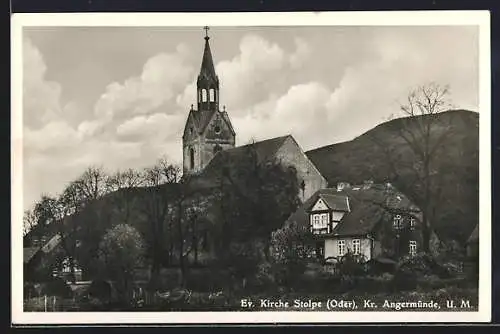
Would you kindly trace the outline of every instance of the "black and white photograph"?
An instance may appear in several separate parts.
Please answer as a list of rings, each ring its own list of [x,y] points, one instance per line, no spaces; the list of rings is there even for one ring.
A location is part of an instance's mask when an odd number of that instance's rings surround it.
[[[490,321],[491,267],[489,16],[485,11],[438,12],[153,14],[15,14],[12,19],[12,301],[14,323],[149,323],[335,322]]]

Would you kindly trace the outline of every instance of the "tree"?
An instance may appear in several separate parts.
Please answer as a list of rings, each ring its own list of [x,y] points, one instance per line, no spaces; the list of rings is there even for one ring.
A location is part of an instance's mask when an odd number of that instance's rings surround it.
[[[124,171],[118,171],[112,175],[107,180],[107,186],[110,192],[114,192],[113,201],[114,206],[117,208],[120,214],[120,220],[125,223],[129,223],[133,196],[132,190],[137,187],[142,186],[144,182],[142,174],[132,169],[128,169]]]
[[[96,241],[102,232],[99,225],[103,211],[92,207],[109,191],[107,179],[108,177],[103,168],[91,166],[86,169],[77,179],[69,183],[56,201],[52,205],[52,217],[56,223],[56,229],[61,238],[61,246],[69,262],[72,276],[72,281],[75,281],[75,266],[77,261],[86,267],[91,266],[92,260],[96,255],[98,248]],[[79,251],[82,239],[86,243],[85,248],[85,252]]]
[[[447,86],[443,87],[435,83],[431,83],[417,88],[409,93],[406,101],[400,105],[402,116],[395,130],[396,137],[410,149],[411,155],[403,156],[399,147],[385,138],[371,137],[385,156],[385,161],[391,182],[414,202],[422,211],[422,251],[429,254],[431,234],[433,230],[433,224],[442,201],[442,193],[444,178],[440,161],[445,156],[449,138],[452,131],[450,125],[443,122],[437,115],[442,112],[450,109],[451,105],[448,99],[449,90]]]
[[[89,202],[97,199],[109,192],[109,187],[108,176],[104,170],[102,166],[89,166],[74,182],[75,187],[77,187],[82,200],[86,202]]]
[[[114,280],[118,283],[119,289],[124,298],[130,287],[130,284],[133,279],[134,269],[141,265],[143,261],[144,251],[145,246],[142,235],[134,228],[126,224],[120,224],[109,230],[103,237],[99,246],[99,260],[103,263],[110,278]]]
[[[222,177],[228,182],[222,182],[223,202],[228,209],[222,212],[227,216],[223,219],[232,223],[229,229],[231,231],[230,240],[239,241],[257,240],[262,242],[265,256],[269,260],[269,252],[271,233],[282,226],[285,221],[297,208],[300,202],[299,197],[299,185],[296,170],[292,167],[287,166],[274,159],[269,159],[265,161],[260,161],[255,144],[249,144],[242,155],[225,163],[228,168]]]
[[[284,285],[291,285],[298,276],[304,272],[306,263],[311,250],[313,238],[307,226],[300,225],[295,222],[290,222],[273,232],[271,238],[271,261],[277,276],[277,281]]]
[[[166,158],[160,158],[154,166],[147,168],[143,171],[142,176],[145,193],[142,199],[141,204],[142,211],[146,217],[149,230],[149,236],[148,241],[150,248],[150,255],[152,260],[151,273],[153,281],[159,274],[161,265],[164,261],[166,250],[166,224],[169,213],[174,205],[176,187],[178,187],[181,175],[180,168],[169,163]],[[172,250],[173,242],[171,235],[167,242]],[[168,252],[168,259],[172,253]],[[169,235],[172,232],[170,228]]]
[[[31,230],[37,225],[37,217],[33,210],[29,209],[25,211],[23,217],[23,237],[26,237]]]

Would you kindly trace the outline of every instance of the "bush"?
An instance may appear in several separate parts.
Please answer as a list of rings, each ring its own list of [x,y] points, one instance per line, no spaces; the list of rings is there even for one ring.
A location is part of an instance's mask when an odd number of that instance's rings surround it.
[[[25,282],[24,284],[23,293],[23,299],[27,299],[31,298],[36,297],[38,296],[38,292],[34,285],[35,284]]]
[[[193,269],[189,270],[186,281],[186,287],[191,290],[201,292],[208,292],[213,291],[220,290],[230,285],[231,281],[231,278],[228,271],[219,269],[217,270],[210,270],[210,268],[202,268],[198,269]]]
[[[91,284],[88,290],[88,295],[93,298],[96,298],[100,300],[104,300],[108,301],[111,299],[112,293],[112,288],[111,286],[107,281],[103,280],[94,280]]]
[[[257,271],[255,277],[251,282],[252,288],[256,288],[260,290],[269,290],[275,287],[276,282],[274,269],[270,262],[265,261],[261,263],[257,266]]]
[[[64,298],[68,298],[72,297],[73,294],[71,289],[66,282],[62,279],[58,277],[54,277],[49,281],[47,282],[42,290],[42,293],[46,295],[52,296],[56,296]]]
[[[397,268],[397,272],[403,272],[417,276],[437,275],[441,278],[451,277],[450,273],[445,267],[440,265],[433,257],[429,255],[424,253],[420,253],[415,256],[406,256],[401,259],[398,264]]]
[[[395,276],[389,273],[384,273],[384,274],[376,276],[359,277],[356,282],[356,290],[361,292],[368,292],[372,293],[383,292],[389,292],[393,289],[392,284]]]
[[[343,256],[340,260],[337,266],[338,273],[342,276],[350,276],[350,277],[363,275],[366,273],[365,266],[365,262],[362,256],[352,254],[349,252]]]

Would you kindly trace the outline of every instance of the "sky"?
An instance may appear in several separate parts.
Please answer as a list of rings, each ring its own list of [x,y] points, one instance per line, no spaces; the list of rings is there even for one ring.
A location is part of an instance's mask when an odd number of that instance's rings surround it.
[[[24,27],[23,35],[23,207],[28,210],[42,194],[57,195],[89,166],[102,166],[109,172],[130,168],[140,169],[152,165],[159,157],[166,156],[172,163],[181,164],[183,129],[191,104],[196,105],[195,81],[200,69],[205,33],[202,27]],[[397,114],[399,104],[413,87],[432,82],[450,86],[450,97],[455,107],[478,111],[478,28],[473,26],[358,27],[354,26],[308,27],[211,27],[209,32],[211,49],[220,83],[220,103],[225,106],[236,132],[236,145],[288,134],[293,135],[305,151],[311,149],[352,139]]]

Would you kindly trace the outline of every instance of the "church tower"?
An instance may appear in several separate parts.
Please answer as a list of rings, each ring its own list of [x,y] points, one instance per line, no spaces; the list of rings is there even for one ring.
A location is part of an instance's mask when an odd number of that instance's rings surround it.
[[[208,32],[209,28],[205,26],[205,43],[200,72],[197,79],[197,110],[191,104],[191,109],[188,115],[182,139],[183,145],[183,174],[186,175],[198,173],[205,167],[217,152],[226,149],[231,148],[235,146],[235,133],[225,108],[219,109],[220,96],[219,91],[219,79],[215,71],[213,60],[210,48]]]

